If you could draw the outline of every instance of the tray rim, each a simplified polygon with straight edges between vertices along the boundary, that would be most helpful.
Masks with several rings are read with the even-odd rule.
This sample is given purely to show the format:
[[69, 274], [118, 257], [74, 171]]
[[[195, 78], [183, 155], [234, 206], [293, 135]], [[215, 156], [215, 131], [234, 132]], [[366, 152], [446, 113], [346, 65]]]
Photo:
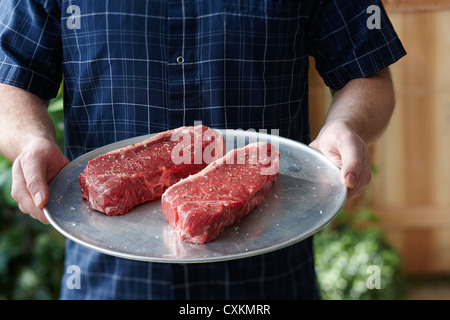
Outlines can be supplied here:
[[[117, 257], [139, 261], [163, 263], [205, 263], [226, 261], [250, 257], [276, 251], [287, 247], [306, 239], [320, 231], [324, 228], [337, 216], [344, 206], [347, 200], [348, 191], [345, 187], [340, 202], [337, 206], [339, 209], [328, 217], [319, 227], [290, 240], [267, 247], [223, 256], [213, 256], [201, 258], [167, 258], [146, 256], [114, 250], [110, 250], [105, 247], [100, 247], [83, 240], [73, 235], [64, 228], [53, 216], [46, 206], [43, 209], [45, 216], [53, 227], [65, 237], [89, 249], [105, 254]], [[105, 145], [85, 153], [73, 160], [56, 175], [61, 175], [72, 166], [79, 165], [78, 162], [89, 161], [98, 155], [106, 153], [108, 149], [113, 148], [117, 149], [149, 138], [159, 133], [153, 133], [125, 139]], [[301, 142], [280, 136], [258, 132], [241, 130], [250, 139], [253, 137], [258, 139], [262, 137], [264, 141], [270, 142], [273, 137], [288, 144], [294, 144], [320, 158], [336, 170], [340, 170], [340, 168], [319, 151]], [[223, 135], [226, 140], [227, 133], [237, 131], [234, 129], [213, 129]], [[50, 187], [54, 178], [49, 184]]]

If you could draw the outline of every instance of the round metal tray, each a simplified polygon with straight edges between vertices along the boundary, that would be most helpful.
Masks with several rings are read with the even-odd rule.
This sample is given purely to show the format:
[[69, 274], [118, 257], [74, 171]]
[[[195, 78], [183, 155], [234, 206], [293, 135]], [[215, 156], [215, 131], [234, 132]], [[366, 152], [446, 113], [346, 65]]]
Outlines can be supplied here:
[[319, 231], [335, 218], [346, 202], [347, 189], [340, 181], [340, 170], [321, 153], [301, 143], [281, 137], [252, 131], [234, 130], [218, 130], [225, 138], [228, 149], [242, 147], [252, 141], [266, 141], [275, 145], [281, 152], [279, 178], [266, 195], [264, 202], [235, 225], [229, 227], [212, 242], [204, 244], [189, 244], [181, 241], [162, 215], [160, 199], [136, 207], [126, 214], [119, 216], [109, 216], [91, 209], [88, 203], [81, 198], [78, 177], [90, 160], [109, 151], [147, 139], [153, 135], [147, 135], [125, 140], [102, 147], [77, 158], [62, 169], [50, 183], [50, 199], [44, 210], [46, 217], [55, 228], [66, 237], [84, 246], [103, 253], [119, 257], [143, 261], [174, 263], [195, 263], [221, 261], [248, 257], [277, 250], [301, 241]]

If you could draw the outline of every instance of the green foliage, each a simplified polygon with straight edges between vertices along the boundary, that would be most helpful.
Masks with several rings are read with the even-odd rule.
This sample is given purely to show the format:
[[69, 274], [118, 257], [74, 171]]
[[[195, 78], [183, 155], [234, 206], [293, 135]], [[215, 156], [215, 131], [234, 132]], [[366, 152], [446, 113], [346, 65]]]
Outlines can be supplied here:
[[[64, 238], [50, 226], [42, 224], [19, 211], [17, 203], [11, 196], [11, 184], [12, 180], [11, 171], [12, 163], [0, 155], [0, 299], [57, 299], [59, 295], [60, 280], [63, 269], [64, 247]], [[57, 140], [59, 146], [63, 148], [64, 137], [63, 126], [63, 94], [61, 86], [58, 96], [52, 100], [48, 110], [56, 128]]]
[[20, 213], [17, 209], [3, 208], [1, 217], [0, 250], [0, 299], [56, 299], [59, 295], [59, 282], [63, 271], [64, 241], [62, 236], [49, 226], [41, 224], [40, 222]]
[[61, 86], [57, 96], [52, 100], [48, 108], [49, 114], [55, 126], [56, 134], [56, 139], [62, 151], [64, 148], [64, 125], [63, 102], [64, 101], [63, 94], [63, 83]]
[[[405, 279], [401, 269], [401, 263], [397, 251], [385, 241], [383, 234], [376, 226], [378, 219], [374, 213], [364, 206], [351, 215], [344, 209], [337, 217], [333, 225], [318, 233], [315, 237], [316, 268], [323, 299], [342, 300], [350, 300], [399, 299], [404, 295]], [[380, 283], [380, 289], [373, 288], [371, 280], [372, 272], [371, 266], [379, 267]], [[371, 222], [368, 226], [358, 227], [361, 222]]]
[[[329, 226], [317, 233], [314, 239], [315, 251], [316, 269], [323, 299], [342, 300], [373, 300], [402, 299], [405, 294], [406, 277], [403, 273], [400, 259], [397, 250], [387, 242], [379, 226], [380, 218], [370, 209], [368, 205], [372, 190], [369, 186], [355, 208], [350, 211], [343, 209]], [[372, 270], [373, 265], [379, 272], [379, 288], [373, 287], [372, 276], [376, 276]], [[372, 175], [376, 176], [377, 168], [373, 163], [371, 167]]]
[[11, 195], [12, 173], [12, 169], [8, 161], [4, 158], [0, 156], [0, 207], [16, 207], [17, 204]]

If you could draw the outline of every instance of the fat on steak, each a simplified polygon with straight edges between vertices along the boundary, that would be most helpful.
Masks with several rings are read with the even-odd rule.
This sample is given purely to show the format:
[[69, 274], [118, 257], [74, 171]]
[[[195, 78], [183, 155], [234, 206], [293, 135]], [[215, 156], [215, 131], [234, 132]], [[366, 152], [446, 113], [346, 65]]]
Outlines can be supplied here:
[[[217, 132], [205, 126], [200, 125], [193, 127], [184, 127], [160, 133], [144, 141], [109, 152], [89, 161], [87, 166], [79, 176], [79, 182], [81, 190], [81, 197], [86, 199], [92, 208], [108, 215], [120, 215], [126, 213], [137, 205], [159, 198], [167, 188], [182, 179], [200, 171], [212, 161], [223, 156], [225, 152], [225, 145], [223, 137]], [[204, 150], [209, 152], [204, 154]]]
[[214, 240], [227, 227], [235, 223], [249, 213], [264, 200], [265, 195], [273, 183], [278, 177], [278, 173], [280, 153], [273, 145], [263, 142], [256, 142], [239, 149], [235, 149], [229, 152], [222, 158], [210, 164], [204, 169], [198, 173], [182, 180], [167, 189], [162, 196], [162, 210], [166, 219], [176, 232], [179, 238], [183, 241], [190, 243], [202, 244]]

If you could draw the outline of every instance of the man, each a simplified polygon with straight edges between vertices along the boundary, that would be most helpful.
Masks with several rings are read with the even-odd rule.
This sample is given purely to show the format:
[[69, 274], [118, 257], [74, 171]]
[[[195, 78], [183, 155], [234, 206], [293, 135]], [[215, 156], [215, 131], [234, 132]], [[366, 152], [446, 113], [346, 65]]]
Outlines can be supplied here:
[[[95, 148], [126, 138], [193, 124], [197, 120], [212, 128], [279, 129], [280, 135], [310, 144], [308, 112], [308, 55], [315, 57], [317, 70], [333, 92], [333, 101], [323, 129], [311, 146], [322, 152], [341, 168], [342, 181], [348, 188], [350, 197], [356, 196], [370, 180], [368, 144], [384, 130], [394, 107], [394, 95], [388, 66], [403, 56], [405, 52], [390, 23], [380, 1], [371, 0], [299, 1], [222, 1], [4, 0], [0, 3], [0, 105], [2, 138], [0, 144], [0, 152], [14, 161], [12, 194], [22, 211], [47, 224], [42, 210], [49, 198], [47, 182], [69, 161]], [[81, 271], [81, 289], [68, 289], [63, 276], [61, 299], [156, 299], [293, 298], [314, 299], [320, 297], [315, 275], [312, 242], [310, 238], [295, 245], [272, 253], [234, 261], [202, 264], [163, 264], [132, 261], [104, 255], [67, 241], [66, 265], [77, 265]], [[46, 112], [47, 101], [56, 95], [61, 78], [64, 74], [65, 156], [60, 152], [55, 142], [53, 126]], [[375, 5], [375, 17], [366, 12], [370, 5]], [[369, 19], [379, 19], [374, 26], [367, 23]]]

